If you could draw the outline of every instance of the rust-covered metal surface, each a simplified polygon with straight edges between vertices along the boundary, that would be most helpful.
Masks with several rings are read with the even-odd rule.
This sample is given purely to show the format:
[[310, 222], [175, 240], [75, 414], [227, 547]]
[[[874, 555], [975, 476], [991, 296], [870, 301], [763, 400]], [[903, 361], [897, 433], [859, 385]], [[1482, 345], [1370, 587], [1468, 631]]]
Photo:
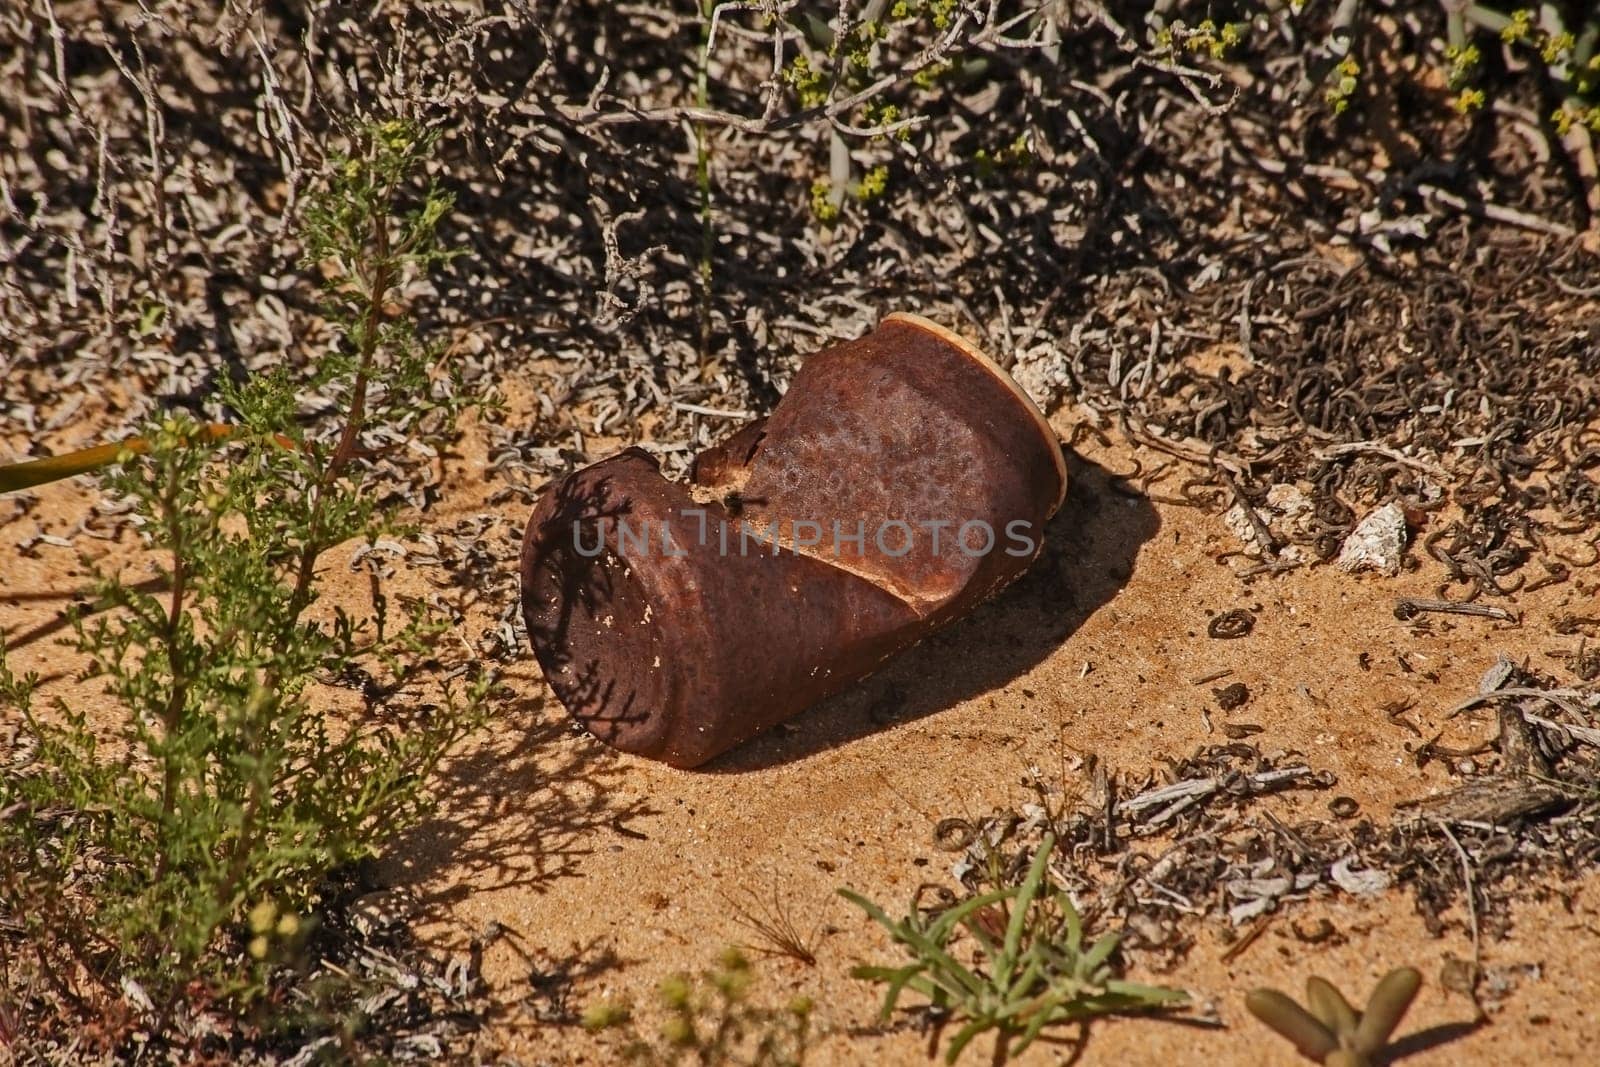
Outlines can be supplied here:
[[574, 473], [546, 489], [530, 519], [522, 554], [522, 607], [537, 657], [559, 699], [596, 737], [623, 750], [684, 767], [695, 767], [861, 678], [939, 626], [968, 611], [1025, 570], [1042, 544], [1044, 524], [1065, 496], [1066, 468], [1058, 443], [1040, 413], [1010, 378], [969, 343], [923, 318], [890, 314], [873, 333], [810, 356], [769, 418], [751, 422], [697, 457], [689, 483], [667, 480], [647, 453], [634, 448]]

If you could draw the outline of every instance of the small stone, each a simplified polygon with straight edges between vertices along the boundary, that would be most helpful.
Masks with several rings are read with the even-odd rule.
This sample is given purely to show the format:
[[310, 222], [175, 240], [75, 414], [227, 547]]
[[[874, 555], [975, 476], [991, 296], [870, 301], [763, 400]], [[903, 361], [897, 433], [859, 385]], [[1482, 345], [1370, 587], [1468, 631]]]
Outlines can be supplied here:
[[[1304, 547], [1293, 542], [1306, 538], [1310, 520], [1314, 517], [1315, 509], [1311, 498], [1297, 486], [1287, 483], [1277, 483], [1268, 488], [1263, 507], [1254, 508], [1256, 516], [1279, 545], [1278, 558], [1283, 563], [1305, 562], [1308, 557]], [[1248, 552], [1265, 553], [1267, 547], [1261, 544], [1255, 525], [1242, 505], [1236, 503], [1224, 513], [1223, 522]]]
[[1370, 569], [1388, 575], [1399, 573], [1407, 532], [1404, 510], [1394, 501], [1369, 513], [1356, 527], [1344, 542], [1337, 562], [1340, 568], [1348, 572]]
[[1213, 693], [1222, 711], [1232, 711], [1248, 703], [1250, 696], [1247, 686], [1243, 683], [1234, 683], [1225, 687], [1214, 689]]
[[1352, 855], [1344, 857], [1332, 865], [1329, 872], [1332, 880], [1338, 887], [1355, 896], [1366, 896], [1382, 892], [1392, 884], [1391, 876], [1384, 871], [1368, 869], [1356, 869], [1354, 865], [1356, 858]]

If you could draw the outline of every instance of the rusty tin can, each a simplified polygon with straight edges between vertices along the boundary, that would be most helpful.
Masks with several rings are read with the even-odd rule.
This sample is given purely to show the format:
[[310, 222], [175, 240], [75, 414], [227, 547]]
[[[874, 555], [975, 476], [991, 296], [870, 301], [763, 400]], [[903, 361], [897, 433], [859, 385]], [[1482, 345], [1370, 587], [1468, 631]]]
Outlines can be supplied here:
[[649, 455], [634, 447], [548, 486], [530, 517], [522, 552], [522, 609], [538, 661], [559, 699], [597, 738], [625, 751], [689, 768], [700, 764], [848, 686], [1019, 576], [1042, 548], [1045, 524], [1064, 499], [1068, 475], [1059, 443], [1037, 407], [1003, 369], [965, 339], [919, 316], [891, 313], [872, 333], [809, 356], [769, 417], [752, 421], [697, 457], [687, 484], [668, 480]]

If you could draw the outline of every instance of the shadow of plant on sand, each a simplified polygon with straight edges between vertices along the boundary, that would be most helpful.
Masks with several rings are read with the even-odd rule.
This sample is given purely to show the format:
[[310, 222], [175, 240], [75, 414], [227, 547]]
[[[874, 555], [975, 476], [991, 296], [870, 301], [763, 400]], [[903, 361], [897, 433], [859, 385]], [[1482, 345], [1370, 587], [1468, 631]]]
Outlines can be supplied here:
[[[543, 696], [513, 699], [500, 709], [493, 729], [481, 733], [440, 772], [438, 789], [445, 795], [435, 816], [403, 836], [388, 853], [384, 863], [385, 881], [415, 886], [425, 906], [447, 905], [479, 891], [517, 888], [541, 892], [556, 880], [576, 876], [583, 858], [596, 850], [595, 830], [630, 835], [628, 822], [657, 812], [641, 797], [630, 797], [624, 784], [627, 762], [578, 732], [564, 716], [551, 715]], [[532, 679], [525, 679], [521, 689], [533, 689]]]

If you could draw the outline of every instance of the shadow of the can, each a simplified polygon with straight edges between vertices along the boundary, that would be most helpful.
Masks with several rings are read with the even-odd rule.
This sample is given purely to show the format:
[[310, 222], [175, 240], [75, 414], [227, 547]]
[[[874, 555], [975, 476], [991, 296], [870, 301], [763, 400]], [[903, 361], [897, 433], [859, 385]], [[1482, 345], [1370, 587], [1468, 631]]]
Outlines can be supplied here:
[[1131, 579], [1139, 549], [1160, 530], [1159, 516], [1150, 501], [1122, 486], [1112, 489], [1112, 476], [1104, 468], [1067, 451], [1070, 473], [1068, 499], [1046, 528], [1044, 547], [1028, 573], [993, 599], [910, 648], [873, 675], [785, 723], [697, 769], [705, 773], [737, 773], [783, 764], [940, 712], [980, 694], [1002, 688], [1047, 658]]

